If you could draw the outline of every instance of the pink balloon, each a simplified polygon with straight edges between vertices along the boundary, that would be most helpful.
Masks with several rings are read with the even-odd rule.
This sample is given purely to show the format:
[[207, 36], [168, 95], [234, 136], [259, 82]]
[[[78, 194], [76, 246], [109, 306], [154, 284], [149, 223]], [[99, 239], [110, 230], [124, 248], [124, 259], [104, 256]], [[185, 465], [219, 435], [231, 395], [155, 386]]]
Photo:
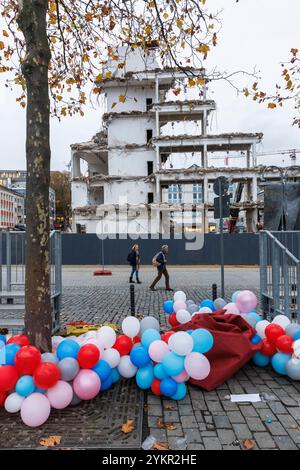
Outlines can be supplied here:
[[235, 303], [231, 303], [227, 304], [224, 308], [225, 311], [226, 309], [226, 313], [229, 314], [240, 315], [240, 312]]
[[162, 362], [163, 359], [166, 354], [170, 352], [169, 348], [166, 342], [159, 340], [157, 340], [150, 344], [149, 350], [148, 352], [150, 357], [154, 362], [158, 363]]
[[189, 378], [189, 376], [185, 370], [183, 370], [180, 374], [171, 377], [174, 381], [178, 383], [182, 383], [186, 382]]
[[38, 393], [33, 393], [24, 400], [21, 407], [21, 419], [27, 426], [32, 427], [36, 427], [40, 426], [46, 422], [49, 417], [51, 409], [50, 403], [48, 399], [44, 394]]
[[236, 305], [238, 309], [239, 309], [241, 313], [248, 313], [256, 308], [257, 304], [257, 298], [253, 292], [247, 290], [243, 291], [242, 291], [237, 295], [236, 300]]
[[174, 302], [173, 309], [176, 314], [179, 310], [185, 310], [186, 308], [187, 307], [185, 302], [181, 300], [177, 300], [179, 301]]
[[74, 391], [78, 397], [84, 400], [91, 400], [100, 392], [101, 382], [99, 377], [95, 371], [88, 369], [82, 369], [75, 378], [73, 382]]
[[210, 364], [207, 358], [203, 354], [196, 352], [191, 352], [185, 359], [184, 366], [187, 373], [191, 378], [199, 380], [204, 380], [209, 374], [211, 369]]
[[56, 385], [47, 390], [47, 397], [52, 407], [56, 409], [63, 409], [67, 407], [71, 403], [73, 396], [73, 390], [71, 385], [65, 381], [59, 380]]

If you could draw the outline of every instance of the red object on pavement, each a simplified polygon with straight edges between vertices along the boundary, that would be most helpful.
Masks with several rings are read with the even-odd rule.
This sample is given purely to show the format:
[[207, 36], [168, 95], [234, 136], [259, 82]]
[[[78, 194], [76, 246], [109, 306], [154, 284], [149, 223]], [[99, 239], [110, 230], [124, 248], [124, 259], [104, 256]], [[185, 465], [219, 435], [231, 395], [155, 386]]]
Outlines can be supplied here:
[[132, 339], [133, 345], [141, 342], [141, 340], [140, 336], [136, 336]]
[[277, 353], [277, 349], [273, 342], [272, 344], [267, 338], [264, 338], [261, 344], [261, 354], [265, 355], [266, 356], [272, 356]]
[[161, 336], [161, 340], [167, 343], [168, 344], [169, 339], [175, 332], [171, 330], [167, 332], [162, 334]]
[[257, 332], [239, 315], [225, 314], [224, 309], [211, 314], [203, 314], [195, 315], [191, 321], [175, 329], [175, 331], [181, 331], [194, 330], [200, 328], [204, 328], [212, 333], [214, 340], [214, 344], [211, 350], [205, 354], [211, 365], [211, 371], [208, 377], [203, 380], [190, 379], [189, 382], [202, 388], [208, 391], [212, 391], [226, 381], [245, 365], [251, 359], [254, 354], [260, 350], [261, 344], [255, 345], [251, 343], [251, 339]]
[[271, 342], [275, 344], [277, 339], [281, 336], [285, 334], [285, 332], [283, 328], [279, 325], [272, 323], [266, 327], [265, 331], [265, 335], [267, 339]]
[[169, 320], [169, 324], [173, 327], [176, 327], [180, 325], [181, 324], [177, 321], [176, 314], [177, 313], [172, 313], [174, 314], [169, 315], [168, 322]]
[[160, 385], [161, 381], [160, 380], [155, 378], [152, 383], [151, 385], [151, 389], [154, 395], [159, 396], [163, 395], [162, 394], [160, 390]]
[[121, 356], [128, 355], [130, 352], [133, 346], [133, 342], [132, 339], [125, 335], [119, 335], [121, 336], [117, 336], [116, 341], [113, 347], [115, 349], [119, 352]]
[[108, 276], [112, 275], [112, 271], [108, 270], [98, 270], [94, 271], [93, 275], [96, 276]]
[[292, 344], [293, 346], [294, 339], [287, 335], [283, 335], [276, 339], [276, 348], [281, 352], [287, 354], [291, 354], [293, 353], [293, 349]]

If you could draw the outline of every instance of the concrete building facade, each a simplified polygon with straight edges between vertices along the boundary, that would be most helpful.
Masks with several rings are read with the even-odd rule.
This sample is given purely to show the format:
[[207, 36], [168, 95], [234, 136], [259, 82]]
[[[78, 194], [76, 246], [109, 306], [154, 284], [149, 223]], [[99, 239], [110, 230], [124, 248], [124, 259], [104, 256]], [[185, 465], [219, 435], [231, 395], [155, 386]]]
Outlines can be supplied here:
[[20, 224], [24, 224], [24, 199], [21, 195], [16, 192], [9, 189], [4, 186], [0, 185], [0, 230], [13, 229], [16, 225]]

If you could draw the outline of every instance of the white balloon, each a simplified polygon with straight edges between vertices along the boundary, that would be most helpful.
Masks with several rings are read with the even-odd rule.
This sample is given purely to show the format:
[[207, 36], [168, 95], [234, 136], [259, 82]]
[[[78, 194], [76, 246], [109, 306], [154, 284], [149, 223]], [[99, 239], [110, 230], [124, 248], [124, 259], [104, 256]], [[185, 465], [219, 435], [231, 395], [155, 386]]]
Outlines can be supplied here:
[[21, 396], [17, 393], [11, 393], [6, 399], [4, 405], [6, 411], [10, 413], [15, 413], [20, 411], [21, 409], [22, 404], [25, 399], [26, 398]]
[[169, 339], [168, 344], [170, 349], [175, 353], [181, 356], [185, 356], [191, 353], [194, 345], [192, 337], [188, 333], [179, 331], [171, 336]]
[[125, 335], [131, 338], [133, 338], [138, 335], [140, 328], [140, 323], [138, 319], [132, 316], [129, 316], [125, 318], [122, 323], [122, 330]]
[[91, 344], [95, 345], [98, 349], [100, 353], [101, 357], [103, 355], [105, 348], [103, 341], [102, 342], [100, 338], [90, 338], [86, 340], [81, 344]]
[[293, 350], [295, 351], [299, 349], [300, 349], [300, 339], [295, 341], [294, 342], [292, 346]]
[[272, 323], [274, 323], [281, 326], [284, 330], [291, 322], [288, 317], [287, 317], [283, 315], [278, 315], [273, 319]]
[[188, 323], [191, 319], [191, 314], [186, 310], [179, 310], [176, 314], [176, 318], [179, 323], [182, 324]]
[[256, 324], [256, 328], [257, 333], [262, 339], [266, 338], [265, 331], [266, 327], [271, 323], [266, 320], [262, 320]]
[[104, 326], [100, 328], [97, 333], [97, 338], [101, 340], [107, 349], [112, 347], [115, 343], [116, 339], [116, 334], [112, 327], [106, 326]]
[[174, 300], [174, 301], [181, 300], [183, 300], [185, 302], [187, 298], [185, 293], [182, 291], [177, 291], [176, 293], [175, 291], [174, 298], [173, 296]]
[[203, 307], [199, 309], [199, 313], [204, 314], [212, 313], [212, 310], [208, 307]]
[[159, 333], [160, 329], [160, 325], [158, 321], [155, 317], [151, 316], [147, 316], [143, 318], [140, 323], [140, 330], [139, 334], [141, 337], [143, 333], [148, 329], [154, 329], [158, 331]]
[[122, 356], [118, 367], [118, 370], [121, 376], [127, 378], [131, 378], [135, 376], [138, 369], [131, 361], [129, 355], [124, 355], [126, 356]]
[[195, 315], [199, 315], [200, 312], [198, 312], [200, 311], [196, 312], [192, 314], [192, 319]]
[[120, 354], [116, 349], [110, 348], [108, 349], [106, 349], [101, 356], [101, 359], [105, 360], [110, 366], [112, 368], [114, 368], [118, 366], [120, 362]]

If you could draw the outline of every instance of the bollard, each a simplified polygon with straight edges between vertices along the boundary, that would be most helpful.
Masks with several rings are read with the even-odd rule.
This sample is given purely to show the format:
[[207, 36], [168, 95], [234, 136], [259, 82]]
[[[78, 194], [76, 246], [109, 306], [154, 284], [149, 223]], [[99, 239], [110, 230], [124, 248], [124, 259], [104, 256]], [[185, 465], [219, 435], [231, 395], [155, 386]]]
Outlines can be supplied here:
[[212, 287], [212, 299], [213, 301], [217, 299], [217, 284], [213, 284]]
[[131, 316], [135, 316], [135, 288], [133, 284], [131, 284], [130, 287], [130, 304]]

